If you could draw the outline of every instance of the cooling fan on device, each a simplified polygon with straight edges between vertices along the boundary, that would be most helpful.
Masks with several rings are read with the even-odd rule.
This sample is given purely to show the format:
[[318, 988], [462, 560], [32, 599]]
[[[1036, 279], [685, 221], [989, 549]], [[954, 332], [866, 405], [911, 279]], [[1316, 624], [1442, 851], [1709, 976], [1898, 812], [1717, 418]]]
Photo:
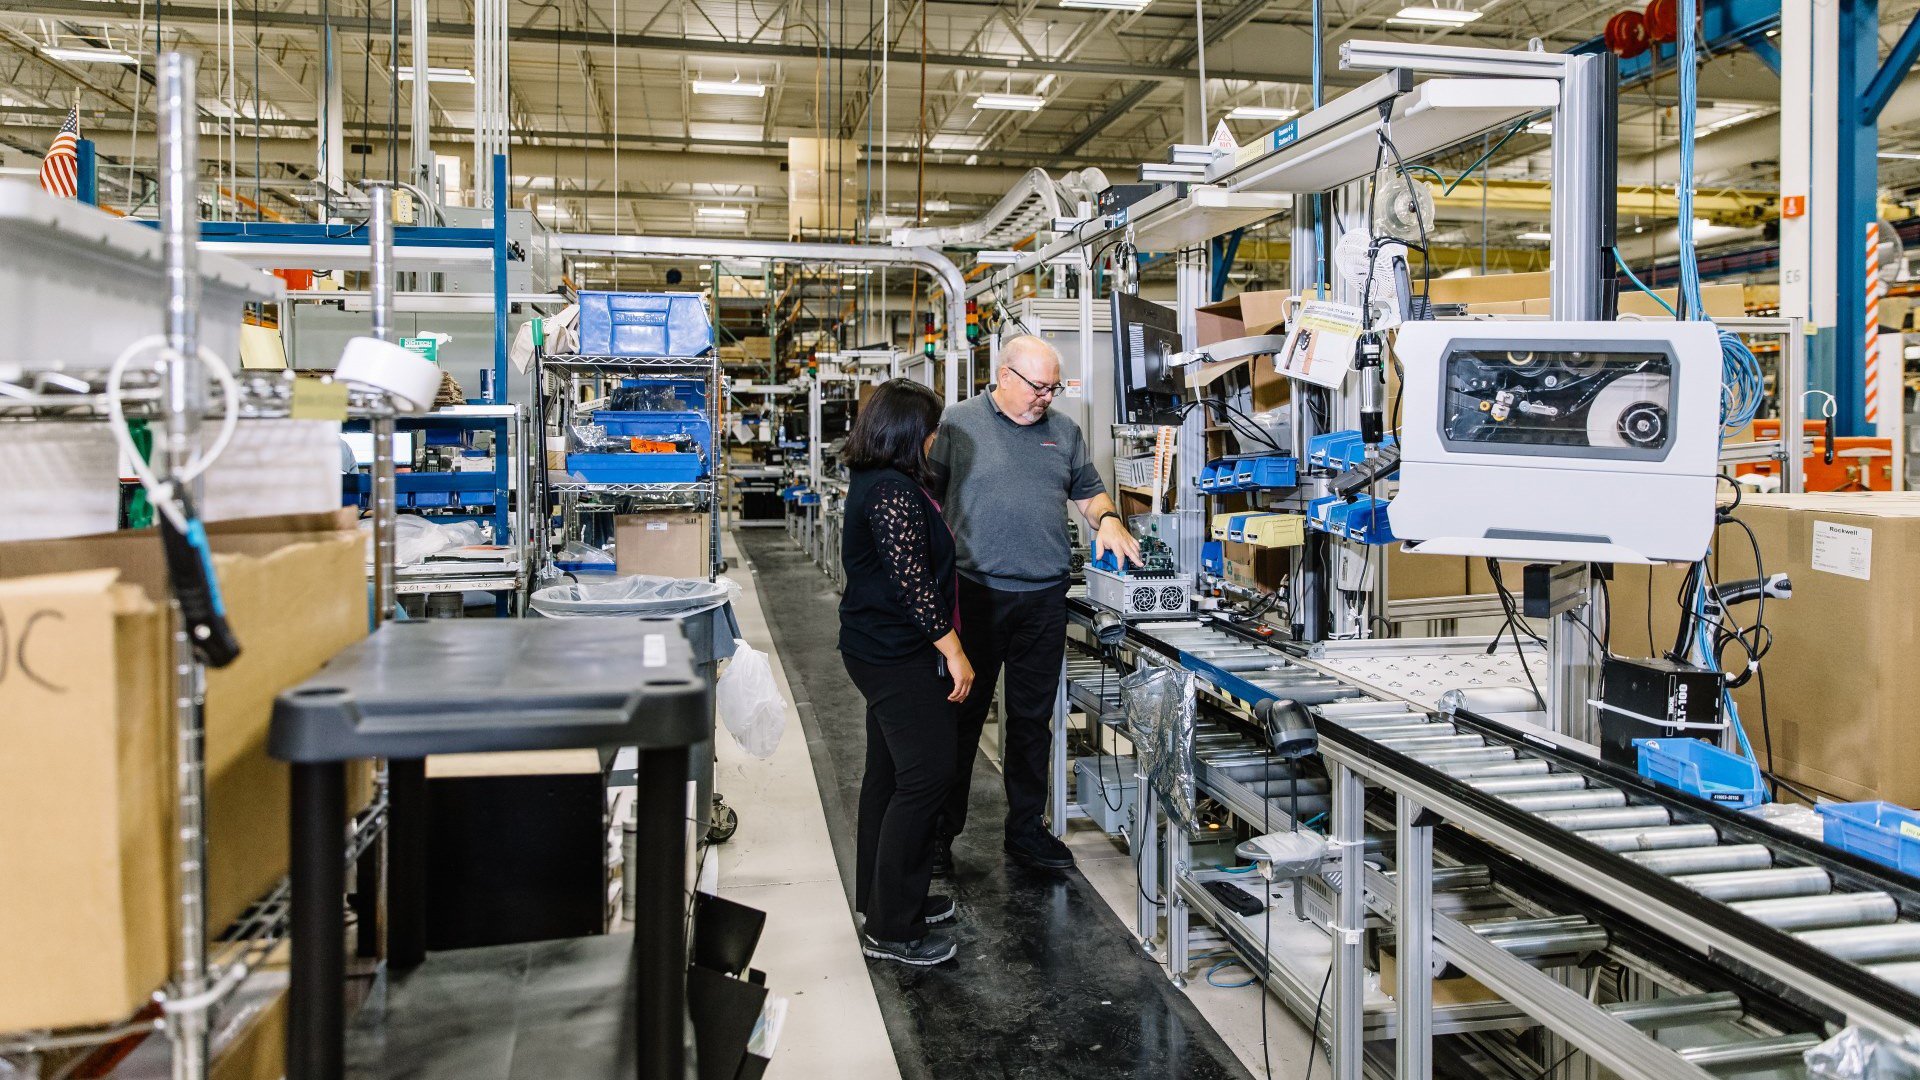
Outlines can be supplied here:
[[1433, 227], [1435, 205], [1432, 187], [1395, 168], [1383, 168], [1375, 177], [1374, 212], [1373, 228], [1376, 233], [1410, 242], [1421, 240], [1423, 232], [1430, 232]]

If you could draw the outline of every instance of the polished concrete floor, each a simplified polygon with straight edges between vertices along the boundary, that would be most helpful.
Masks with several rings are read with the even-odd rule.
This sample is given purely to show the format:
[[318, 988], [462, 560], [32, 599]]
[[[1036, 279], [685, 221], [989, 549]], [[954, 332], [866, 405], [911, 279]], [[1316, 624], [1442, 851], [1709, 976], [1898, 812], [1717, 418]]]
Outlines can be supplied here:
[[[983, 756], [976, 768], [969, 830], [956, 847], [957, 874], [943, 884], [962, 907], [953, 935], [961, 949], [956, 961], [926, 970], [874, 963], [868, 968], [901, 1075], [910, 1080], [968, 1078], [1248, 1077], [1249, 1071], [1185, 995], [1141, 952], [1109, 903], [1080, 871], [1046, 874], [1009, 865], [999, 849], [1004, 800], [997, 773]], [[837, 596], [826, 579], [781, 531], [759, 530], [738, 533], [794, 694], [845, 890], [850, 892], [854, 817], [864, 753], [864, 707], [835, 650]], [[1276, 1017], [1275, 1024], [1297, 1028], [1289, 1018]], [[1250, 1003], [1258, 989], [1240, 990]]]

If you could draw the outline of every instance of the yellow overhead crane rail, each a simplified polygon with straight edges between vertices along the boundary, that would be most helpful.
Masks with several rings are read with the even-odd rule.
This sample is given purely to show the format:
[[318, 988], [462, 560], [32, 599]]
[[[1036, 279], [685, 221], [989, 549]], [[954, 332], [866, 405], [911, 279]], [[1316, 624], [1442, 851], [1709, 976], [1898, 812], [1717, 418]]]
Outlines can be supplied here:
[[[1551, 186], [1548, 181], [1484, 179], [1471, 177], [1459, 180], [1449, 193], [1442, 194], [1437, 186], [1429, 185], [1435, 194], [1436, 212], [1444, 217], [1477, 215], [1481, 211], [1483, 194], [1487, 210], [1526, 214], [1548, 221], [1551, 208]], [[1778, 218], [1778, 192], [1726, 188], [1698, 190], [1694, 198], [1695, 215], [1719, 225], [1747, 228], [1760, 225]], [[1645, 185], [1621, 184], [1617, 189], [1617, 210], [1622, 217], [1673, 218], [1678, 214], [1678, 201], [1672, 189]]]

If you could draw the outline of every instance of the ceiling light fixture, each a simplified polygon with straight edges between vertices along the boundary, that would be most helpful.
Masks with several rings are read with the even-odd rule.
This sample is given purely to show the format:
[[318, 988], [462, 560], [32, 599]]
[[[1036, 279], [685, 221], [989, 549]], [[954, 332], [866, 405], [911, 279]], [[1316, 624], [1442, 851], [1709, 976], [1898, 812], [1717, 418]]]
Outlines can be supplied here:
[[954, 134], [935, 134], [928, 139], [927, 148], [938, 151], [973, 151], [983, 148], [985, 144], [985, 137], [980, 135]]
[[1404, 7], [1389, 21], [1427, 25], [1454, 27], [1466, 25], [1482, 17], [1482, 12], [1463, 9], [1416, 5]]
[[1758, 118], [1766, 114], [1766, 110], [1753, 110], [1710, 121], [1704, 124], [1696, 123], [1696, 137], [1706, 136]]
[[873, 271], [872, 267], [856, 266], [842, 266], [838, 272], [843, 276], [864, 276], [871, 275]]
[[748, 216], [747, 208], [732, 206], [701, 206], [696, 208], [696, 216], [709, 218], [743, 220]]
[[952, 208], [950, 201], [943, 199], [928, 199], [923, 203], [923, 208], [926, 212], [935, 213], [949, 212]]
[[972, 103], [975, 110], [988, 110], [1034, 112], [1044, 107], [1045, 99], [1039, 95], [997, 92], [979, 94]]
[[1878, 151], [1877, 158], [1887, 160], [1920, 161], [1920, 153], [1888, 151]]
[[691, 82], [692, 93], [704, 95], [748, 97], [763, 98], [768, 90], [765, 84], [757, 82], [742, 82], [737, 80], [729, 82], [696, 79]]
[[130, 54], [116, 49], [49, 46], [42, 46], [39, 51], [46, 58], [62, 61], [78, 63], [103, 63], [123, 65], [133, 65], [137, 60]]
[[[474, 84], [475, 79], [470, 69], [462, 68], [428, 67], [427, 72], [427, 81], [431, 83]], [[413, 81], [415, 74], [411, 66], [396, 69], [396, 78], [402, 82]]]
[[1518, 234], [1517, 239], [1524, 241], [1548, 242], [1552, 240], [1551, 233], [1536, 231], [1530, 231]]
[[1258, 105], [1240, 105], [1228, 111], [1227, 118], [1231, 120], [1285, 120], [1298, 115], [1298, 110], [1293, 108]]
[[1068, 9], [1111, 11], [1134, 13], [1142, 12], [1151, 5], [1152, 0], [1060, 0], [1059, 6]]

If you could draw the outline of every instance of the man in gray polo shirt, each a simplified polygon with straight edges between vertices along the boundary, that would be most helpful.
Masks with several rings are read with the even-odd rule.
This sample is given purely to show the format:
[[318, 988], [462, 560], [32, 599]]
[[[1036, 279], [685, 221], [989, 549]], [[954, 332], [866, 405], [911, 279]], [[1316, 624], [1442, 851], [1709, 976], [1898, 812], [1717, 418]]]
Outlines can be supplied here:
[[1141, 555], [1089, 458], [1083, 434], [1071, 419], [1048, 410], [1062, 388], [1060, 354], [1041, 338], [1023, 334], [1004, 343], [993, 389], [948, 408], [929, 456], [934, 490], [955, 538], [959, 574], [959, 630], [963, 647], [977, 674], [972, 694], [960, 708], [956, 775], [940, 823], [936, 869], [951, 865], [951, 843], [964, 827], [973, 765], [998, 676], [1004, 667], [1006, 681], [1004, 771], [1008, 808], [1005, 851], [1018, 862], [1051, 870], [1072, 867], [1069, 850], [1045, 828], [1051, 722], [1065, 648], [1066, 600], [1070, 562], [1066, 504], [1073, 502], [1095, 530], [1095, 555], [1111, 549], [1138, 565]]

